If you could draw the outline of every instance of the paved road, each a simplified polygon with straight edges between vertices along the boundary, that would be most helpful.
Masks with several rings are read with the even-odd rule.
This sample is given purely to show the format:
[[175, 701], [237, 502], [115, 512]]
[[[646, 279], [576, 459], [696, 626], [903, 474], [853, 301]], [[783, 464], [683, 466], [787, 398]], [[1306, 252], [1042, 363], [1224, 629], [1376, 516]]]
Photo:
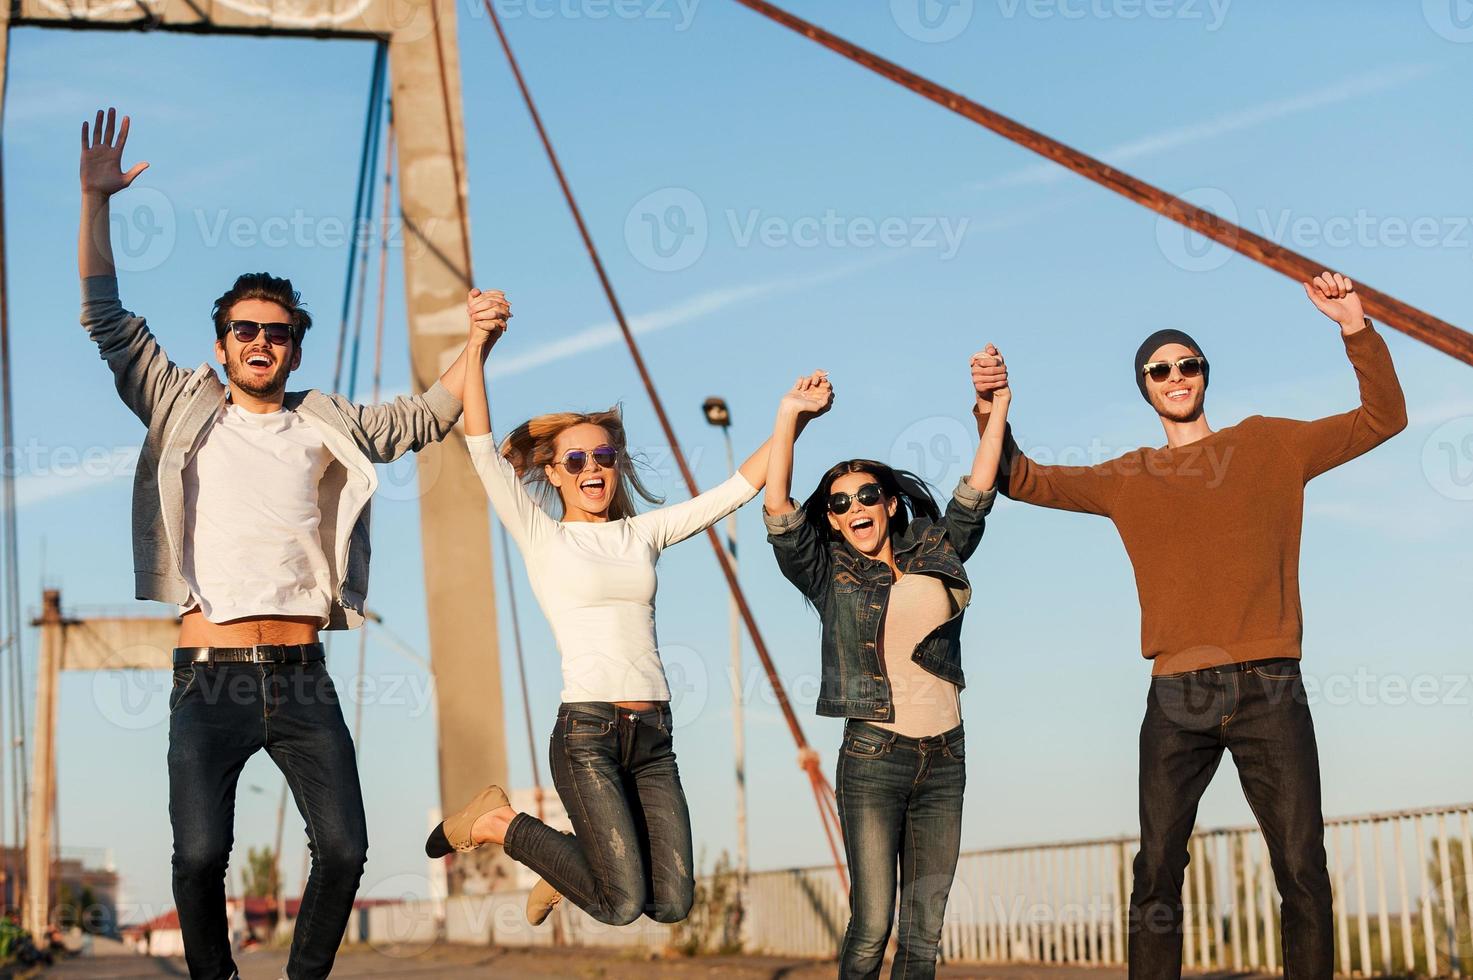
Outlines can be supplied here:
[[[755, 957], [722, 957], [651, 959], [624, 952], [577, 950], [500, 950], [442, 945], [426, 950], [384, 950], [349, 948], [339, 958], [334, 977], [412, 978], [416, 980], [483, 980], [488, 977], [525, 978], [567, 978], [571, 980], [799, 980], [830, 980], [835, 974], [835, 965], [807, 960]], [[188, 976], [182, 961], [136, 957], [77, 959], [59, 965], [45, 974], [46, 979], [105, 978], [120, 980]], [[966, 966], [944, 966], [938, 975], [949, 980], [1116, 980], [1125, 976], [1124, 970], [1111, 969]], [[265, 951], [246, 954], [238, 958], [243, 980], [277, 980], [285, 959], [284, 953]], [[1251, 980], [1244, 974], [1217, 974], [1200, 980]]]

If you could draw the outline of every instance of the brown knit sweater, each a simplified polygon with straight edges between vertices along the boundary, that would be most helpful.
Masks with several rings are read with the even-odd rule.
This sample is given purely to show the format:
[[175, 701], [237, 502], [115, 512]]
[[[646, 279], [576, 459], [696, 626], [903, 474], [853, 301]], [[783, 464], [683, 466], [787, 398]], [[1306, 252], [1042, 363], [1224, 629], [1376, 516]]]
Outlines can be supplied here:
[[1114, 521], [1134, 568], [1142, 616], [1142, 649], [1156, 676], [1266, 658], [1301, 657], [1302, 619], [1298, 580], [1304, 485], [1310, 479], [1373, 448], [1406, 427], [1405, 403], [1385, 341], [1369, 326], [1344, 338], [1346, 351], [1358, 377], [1362, 405], [1353, 411], [1309, 422], [1255, 416], [1179, 448], [1142, 448], [1097, 466], [1044, 466], [1027, 459], [1007, 432], [999, 489], [1010, 498], [1049, 507], [1102, 515]]

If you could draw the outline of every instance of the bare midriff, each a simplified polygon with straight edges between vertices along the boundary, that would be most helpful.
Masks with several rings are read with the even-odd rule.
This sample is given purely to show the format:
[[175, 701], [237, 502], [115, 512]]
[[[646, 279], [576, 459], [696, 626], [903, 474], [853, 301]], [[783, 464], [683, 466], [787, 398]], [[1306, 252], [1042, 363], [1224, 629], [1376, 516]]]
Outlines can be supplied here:
[[315, 617], [264, 617], [235, 620], [227, 623], [212, 623], [197, 609], [183, 615], [178, 644], [182, 647], [244, 647], [267, 644], [274, 645], [291, 645], [317, 643], [320, 620]]
[[619, 702], [613, 702], [614, 706], [638, 712], [650, 711], [666, 707], [669, 702], [661, 701], [621, 701]]

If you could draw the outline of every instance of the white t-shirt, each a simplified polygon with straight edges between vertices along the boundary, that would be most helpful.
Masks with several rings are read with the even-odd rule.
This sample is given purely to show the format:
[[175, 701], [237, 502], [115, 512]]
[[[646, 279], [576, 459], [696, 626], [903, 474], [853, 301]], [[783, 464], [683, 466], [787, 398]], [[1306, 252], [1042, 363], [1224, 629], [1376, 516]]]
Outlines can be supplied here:
[[199, 608], [209, 622], [222, 623], [249, 617], [313, 616], [327, 625], [332, 598], [331, 574], [320, 533], [319, 483], [334, 458], [316, 428], [295, 412], [284, 410], [259, 415], [229, 404], [221, 410], [190, 458], [183, 475], [184, 497], [183, 575], [191, 590], [191, 599], [180, 611]]
[[671, 697], [658, 650], [655, 625], [656, 563], [662, 550], [714, 525], [754, 497], [757, 491], [741, 474], [690, 500], [620, 520], [600, 523], [560, 522], [547, 515], [527, 493], [511, 465], [498, 453], [493, 435], [467, 436], [471, 459], [503, 524], [519, 546], [534, 593], [550, 625], [562, 659], [563, 702], [663, 701]]

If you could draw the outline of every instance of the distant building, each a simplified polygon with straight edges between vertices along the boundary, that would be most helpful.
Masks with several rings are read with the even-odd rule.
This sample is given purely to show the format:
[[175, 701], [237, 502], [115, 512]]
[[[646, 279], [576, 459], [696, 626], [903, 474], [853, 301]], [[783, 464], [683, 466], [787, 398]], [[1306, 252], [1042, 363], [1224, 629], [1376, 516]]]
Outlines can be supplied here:
[[[119, 880], [110, 852], [102, 849], [79, 849], [63, 849], [61, 857], [54, 865], [52, 891], [54, 907], [53, 919], [64, 926], [79, 925], [89, 931], [111, 936], [119, 933], [117, 908]], [[0, 854], [0, 894], [5, 909], [17, 909], [19, 897], [16, 876], [24, 872], [25, 856], [23, 848], [6, 848]], [[77, 905], [85, 895], [90, 899], [85, 908]]]

